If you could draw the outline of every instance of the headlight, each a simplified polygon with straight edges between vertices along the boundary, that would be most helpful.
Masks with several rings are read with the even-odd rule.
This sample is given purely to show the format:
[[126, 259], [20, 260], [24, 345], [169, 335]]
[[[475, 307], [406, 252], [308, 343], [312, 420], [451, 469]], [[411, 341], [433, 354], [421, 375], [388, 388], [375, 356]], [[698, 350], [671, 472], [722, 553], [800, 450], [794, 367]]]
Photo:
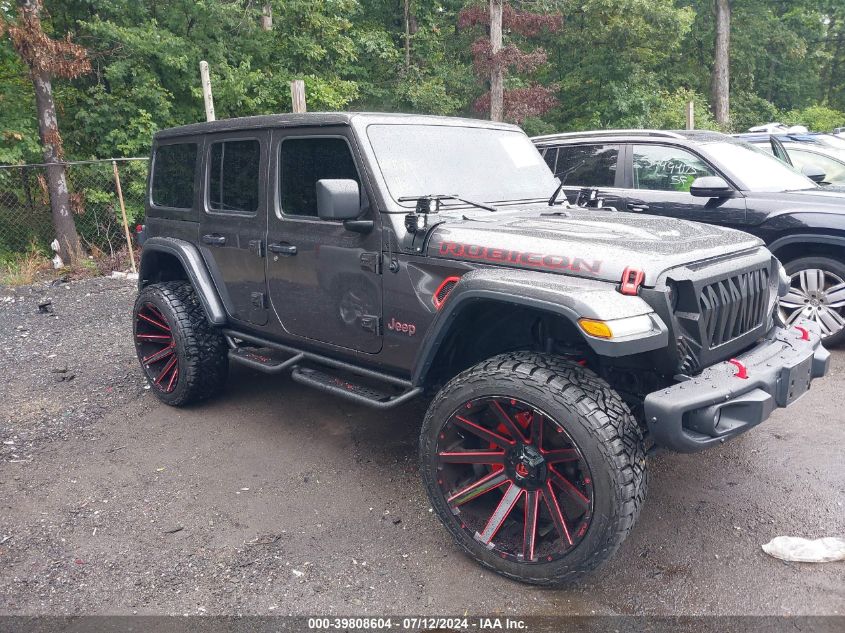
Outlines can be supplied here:
[[651, 314], [645, 314], [632, 317], [602, 321], [598, 320], [582, 318], [578, 322], [582, 330], [589, 335], [598, 338], [608, 339], [623, 338], [636, 335], [649, 333], [658, 330]]

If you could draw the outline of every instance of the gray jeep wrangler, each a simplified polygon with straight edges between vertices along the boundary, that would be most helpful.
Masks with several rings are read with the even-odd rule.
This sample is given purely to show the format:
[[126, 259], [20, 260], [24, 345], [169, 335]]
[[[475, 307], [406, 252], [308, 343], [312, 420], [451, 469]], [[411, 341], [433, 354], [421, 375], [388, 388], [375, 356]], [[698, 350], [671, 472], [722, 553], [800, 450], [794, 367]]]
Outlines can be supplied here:
[[295, 382], [377, 409], [388, 409], [422, 396], [430, 401], [420, 437], [420, 470], [434, 509], [466, 554], [503, 575], [535, 584], [562, 584], [590, 571], [614, 554], [634, 524], [645, 496], [647, 452], [655, 446], [688, 453], [717, 445], [764, 421], [774, 409], [794, 403], [829, 366], [815, 324], [782, 325], [775, 304], [789, 286], [782, 267], [757, 238], [735, 230], [671, 219], [618, 213], [588, 196], [585, 205], [558, 204], [559, 184], [531, 142], [518, 127], [475, 120], [403, 115], [337, 113], [254, 117], [190, 125], [160, 132], [154, 138], [138, 298], [134, 310], [134, 337], [140, 363], [155, 393], [163, 402], [179, 407], [220, 393], [231, 362], [272, 374], [288, 373]]

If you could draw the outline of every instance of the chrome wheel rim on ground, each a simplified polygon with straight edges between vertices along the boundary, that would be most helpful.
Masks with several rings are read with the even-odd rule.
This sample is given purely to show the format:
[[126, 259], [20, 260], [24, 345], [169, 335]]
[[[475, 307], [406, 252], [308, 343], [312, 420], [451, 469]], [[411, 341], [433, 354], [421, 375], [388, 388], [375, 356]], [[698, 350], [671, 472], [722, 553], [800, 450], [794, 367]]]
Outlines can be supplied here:
[[159, 309], [150, 303], [145, 303], [137, 313], [135, 327], [135, 340], [139, 358], [151, 385], [165, 393], [170, 393], [175, 389], [179, 379], [179, 364], [175, 346], [175, 340], [167, 320]]
[[818, 324], [824, 337], [832, 336], [839, 333], [845, 326], [845, 280], [830, 271], [817, 268], [798, 270], [792, 274], [789, 292], [779, 300], [785, 322], [790, 324], [800, 318], [811, 320]]
[[472, 538], [505, 559], [523, 563], [545, 563], [561, 558], [573, 550], [584, 537], [590, 525], [593, 506], [593, 487], [589, 468], [576, 444], [560, 423], [528, 403], [504, 396], [488, 396], [469, 401], [450, 417], [439, 433], [435, 455], [438, 486], [457, 524]]

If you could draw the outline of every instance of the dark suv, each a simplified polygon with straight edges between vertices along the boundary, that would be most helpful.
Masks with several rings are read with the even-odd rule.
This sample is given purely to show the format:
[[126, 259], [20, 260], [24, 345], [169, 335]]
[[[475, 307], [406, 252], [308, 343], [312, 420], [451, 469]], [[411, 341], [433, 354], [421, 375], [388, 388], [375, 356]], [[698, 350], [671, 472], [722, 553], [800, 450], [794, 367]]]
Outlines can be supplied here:
[[822, 187], [765, 151], [717, 132], [699, 131], [614, 130], [609, 131], [555, 134], [532, 139], [556, 175], [562, 180], [567, 197], [574, 199], [581, 187], [597, 187], [605, 205], [635, 213], [675, 217], [736, 228], [760, 237], [783, 263], [791, 280], [791, 291], [779, 302], [787, 324], [804, 317], [817, 322], [829, 346], [845, 341], [845, 188]]
[[827, 370], [829, 358], [814, 322], [786, 326], [778, 321], [775, 299], [789, 288], [779, 263], [756, 237], [724, 228], [555, 203], [556, 181], [537, 150], [518, 127], [473, 120], [378, 114], [316, 114], [255, 117], [191, 125], [159, 132], [154, 139], [138, 297], [134, 309], [134, 338], [141, 366], [157, 397], [175, 407], [208, 398], [223, 389], [230, 362], [271, 374], [289, 373], [294, 382], [382, 411], [421, 396], [430, 401], [420, 436], [420, 470], [433, 507], [462, 549], [484, 565], [510, 577], [538, 584], [566, 583], [611, 557], [633, 526], [646, 493], [646, 450], [653, 445], [690, 452], [717, 445], [765, 420], [775, 408], [792, 404]]

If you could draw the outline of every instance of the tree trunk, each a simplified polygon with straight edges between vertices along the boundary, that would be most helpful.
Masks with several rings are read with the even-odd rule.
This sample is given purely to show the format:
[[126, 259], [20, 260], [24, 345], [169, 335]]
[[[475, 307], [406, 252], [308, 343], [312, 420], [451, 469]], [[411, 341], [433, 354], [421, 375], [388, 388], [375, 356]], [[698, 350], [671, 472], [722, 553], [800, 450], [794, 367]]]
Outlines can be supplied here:
[[54, 229], [60, 246], [59, 254], [66, 264], [72, 263], [81, 250], [79, 240], [71, 210], [65, 168], [62, 162], [62, 148], [50, 78], [45, 74], [32, 71], [31, 75], [34, 88], [40, 139], [42, 144], [44, 161], [47, 165], [47, 181]]
[[264, 31], [271, 31], [273, 22], [272, 13], [272, 5], [269, 3], [264, 3], [262, 13], [260, 21], [261, 29]]
[[503, 100], [504, 96], [504, 70], [497, 57], [502, 48], [502, 30], [503, 0], [490, 0], [490, 34], [491, 52], [494, 59], [492, 66], [490, 82], [490, 120], [495, 121], [502, 121], [504, 112]]
[[729, 67], [730, 45], [730, 31], [731, 11], [730, 0], [714, 0], [715, 26], [715, 41], [714, 60], [711, 85], [711, 103], [716, 121], [719, 125], [726, 126], [729, 122]]
[[[828, 32], [831, 38], [835, 39], [836, 45], [831, 57], [827, 84], [826, 93], [824, 97], [826, 101], [830, 102], [837, 84], [837, 77], [840, 76], [838, 71], [842, 54], [843, 40], [845, 40], [845, 24], [838, 24], [835, 15], [833, 15], [828, 26]], [[837, 25], [839, 28], [838, 36], [834, 38]]]
[[404, 0], [404, 42], [405, 64], [405, 71], [408, 72], [410, 68], [410, 0]]

